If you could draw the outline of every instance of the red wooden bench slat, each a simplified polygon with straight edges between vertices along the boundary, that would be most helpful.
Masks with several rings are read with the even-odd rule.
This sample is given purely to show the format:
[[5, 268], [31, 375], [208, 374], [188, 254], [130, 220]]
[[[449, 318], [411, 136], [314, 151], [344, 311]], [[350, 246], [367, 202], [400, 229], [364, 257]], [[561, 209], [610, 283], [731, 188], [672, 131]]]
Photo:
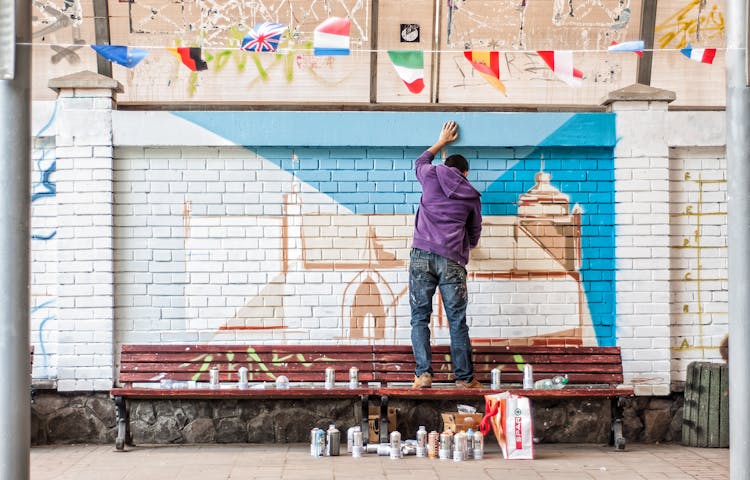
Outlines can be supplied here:
[[[619, 355], [598, 355], [594, 354], [584, 355], [564, 355], [556, 354], [552, 355], [532, 354], [522, 355], [523, 362], [519, 364], [529, 363], [533, 365], [546, 363], [551, 364], [557, 363], [566, 364], [578, 363], [583, 364], [621, 364], [621, 359]], [[501, 354], [494, 356], [487, 354], [474, 354], [472, 358], [475, 365], [480, 364], [518, 364], [512, 354]], [[398, 353], [400, 354], [375, 354], [375, 361], [383, 363], [414, 363], [414, 358], [412, 354]], [[449, 358], [445, 358], [447, 354], [433, 353], [432, 363], [450, 363]]]
[[[280, 345], [254, 345], [250, 346], [245, 344], [234, 345], [218, 344], [177, 344], [165, 345], [161, 344], [157, 345], [145, 344], [124, 344], [121, 348], [122, 353], [136, 353], [187, 352], [210, 353], [223, 352], [246, 353], [251, 350], [258, 353], [265, 352], [273, 352], [297, 354], [298, 353], [315, 353], [323, 351], [338, 352], [349, 352], [372, 353], [372, 347], [368, 345], [338, 345], [334, 344], [304, 345], [292, 345], [288, 344]], [[252, 350], [248, 349], [252, 346]]]
[[336, 370], [348, 373], [350, 367], [355, 366], [362, 372], [371, 371], [372, 367], [372, 363], [365, 363], [345, 362], [341, 363], [331, 362], [321, 362], [308, 365], [299, 363], [295, 364], [287, 364], [267, 365], [267, 370], [259, 368], [257, 368], [257, 364], [214, 362], [202, 363], [134, 363], [122, 364], [120, 368], [120, 372], [133, 372], [137, 371], [144, 372], [168, 373], [173, 372], [190, 372], [207, 371], [211, 367], [217, 367], [221, 373], [226, 372], [237, 372], [240, 367], [248, 365], [254, 367], [250, 371], [258, 372], [269, 371], [278, 374], [286, 372], [299, 372], [314, 371], [322, 374], [327, 367], [332, 367]]
[[[611, 354], [620, 355], [620, 347], [569, 346], [505, 346], [477, 345], [472, 347], [472, 352], [487, 353], [492, 353], [531, 354], [537, 353], [548, 354]], [[411, 353], [412, 349], [411, 345], [373, 345], [372, 349], [378, 359], [381, 353]], [[436, 345], [432, 347], [433, 353], [450, 353], [450, 345]]]
[[[209, 372], [174, 372], [164, 376], [154, 372], [124, 372], [120, 374], [120, 382], [124, 384], [158, 382], [162, 378], [166, 378], [178, 381], [183, 381], [194, 380], [200, 382], [209, 382]], [[260, 382], [264, 381], [273, 382], [280, 375], [286, 376], [290, 382], [324, 382], [324, 374], [321, 372], [288, 372], [277, 373], [251, 372], [247, 375], [250, 382]], [[220, 382], [237, 382], [238, 378], [236, 373], [220, 373]], [[348, 371], [336, 372], [335, 378], [336, 382], [348, 382]], [[362, 372], [359, 376], [359, 382], [369, 382], [373, 380], [372, 374]]]
[[328, 360], [339, 362], [352, 361], [367, 362], [372, 360], [372, 353], [322, 352], [299, 354], [292, 354], [260, 353], [256, 354], [238, 353], [231, 353], [231, 361], [226, 353], [222, 352], [218, 353], [165, 353], [122, 353], [121, 358], [121, 363], [170, 362], [199, 362], [209, 356], [213, 358], [220, 358], [225, 361], [230, 361], [237, 363], [255, 363], [258, 359], [266, 364], [324, 362]]
[[321, 387], [292, 387], [287, 389], [268, 388], [264, 389], [230, 389], [226, 388], [218, 389], [171, 389], [167, 390], [155, 388], [115, 388], [110, 391], [112, 396], [121, 396], [131, 398], [158, 399], [165, 398], [173, 398], [214, 399], [218, 397], [225, 398], [254, 398], [258, 397], [267, 398], [317, 398], [321, 397], [334, 398], [338, 397], [347, 398], [363, 395], [369, 395], [373, 394], [373, 389], [365, 387], [354, 389], [343, 388], [325, 389]]
[[419, 389], [392, 387], [386, 387], [378, 389], [379, 394], [391, 397], [425, 399], [481, 398], [485, 395], [507, 391], [512, 394], [534, 398], [562, 398], [579, 397], [583, 398], [598, 397], [607, 398], [633, 395], [633, 389], [623, 388], [616, 388], [596, 387], [588, 388], [584, 387], [574, 388], [567, 387], [561, 390], [536, 390], [508, 389], [492, 390], [488, 388], [471, 389], [441, 388]]
[[[619, 384], [624, 380], [622, 374], [590, 374], [580, 373], [578, 374], [568, 374], [569, 384], [595, 384], [602, 385]], [[411, 383], [414, 378], [413, 372], [391, 372], [379, 375], [374, 379], [380, 382], [398, 382]], [[436, 372], [433, 377], [433, 383], [454, 382], [454, 377], [452, 373], [444, 373]], [[522, 373], [509, 375], [502, 375], [502, 384], [522, 384]], [[478, 374], [477, 379], [483, 383], [488, 384], [490, 380], [489, 375], [482, 375]], [[550, 378], [553, 374], [546, 374], [543, 376], [536, 376], [535, 379]]]

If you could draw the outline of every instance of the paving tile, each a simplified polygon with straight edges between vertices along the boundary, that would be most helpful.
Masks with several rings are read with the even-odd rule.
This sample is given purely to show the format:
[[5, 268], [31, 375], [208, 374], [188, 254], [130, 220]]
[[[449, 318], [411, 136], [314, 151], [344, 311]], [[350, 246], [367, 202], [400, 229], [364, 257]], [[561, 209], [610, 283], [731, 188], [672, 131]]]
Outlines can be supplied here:
[[544, 444], [536, 446], [536, 460], [504, 460], [497, 446], [488, 448], [485, 459], [478, 461], [454, 462], [408, 456], [398, 460], [371, 455], [356, 459], [344, 454], [340, 457], [312, 458], [307, 444], [277, 445], [145, 445], [135, 447], [124, 453], [115, 451], [111, 445], [69, 445], [35, 447], [31, 449], [31, 480], [220, 480], [224, 479], [291, 480], [402, 480], [417, 478], [447, 480], [687, 480], [728, 480], [728, 449], [701, 449], [676, 445], [629, 445], [625, 452], [617, 452], [608, 446], [573, 444]]

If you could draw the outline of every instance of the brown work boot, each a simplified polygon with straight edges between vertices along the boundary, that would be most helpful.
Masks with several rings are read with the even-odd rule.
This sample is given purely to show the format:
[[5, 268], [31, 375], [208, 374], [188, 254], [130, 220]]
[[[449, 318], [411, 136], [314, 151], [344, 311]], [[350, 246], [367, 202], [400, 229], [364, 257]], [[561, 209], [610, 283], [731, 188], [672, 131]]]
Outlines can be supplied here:
[[431, 388], [432, 382], [432, 376], [429, 372], [425, 372], [418, 376], [415, 375], [414, 383], [413, 384], [413, 388], [417, 389], [422, 388]]
[[458, 388], [483, 388], [483, 385], [475, 378], [473, 378], [473, 379], [469, 381], [461, 380], [457, 380], [455, 383]]

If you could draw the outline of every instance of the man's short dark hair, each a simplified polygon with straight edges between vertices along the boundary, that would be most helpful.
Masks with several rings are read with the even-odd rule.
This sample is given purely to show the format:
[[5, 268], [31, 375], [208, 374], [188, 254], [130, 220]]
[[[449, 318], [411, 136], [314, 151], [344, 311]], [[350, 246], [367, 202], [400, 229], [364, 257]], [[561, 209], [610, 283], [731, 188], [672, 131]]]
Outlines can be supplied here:
[[459, 154], [455, 154], [448, 156], [444, 162], [445, 166], [456, 168], [462, 173], [469, 171], [469, 164], [466, 158]]

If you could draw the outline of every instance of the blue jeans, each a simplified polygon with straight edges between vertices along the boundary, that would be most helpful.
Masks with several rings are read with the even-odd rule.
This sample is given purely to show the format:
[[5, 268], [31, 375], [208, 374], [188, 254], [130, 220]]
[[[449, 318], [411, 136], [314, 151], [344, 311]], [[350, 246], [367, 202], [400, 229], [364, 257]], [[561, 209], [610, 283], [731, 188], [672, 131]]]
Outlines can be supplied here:
[[412, 248], [410, 257], [409, 276], [409, 284], [411, 315], [411, 338], [416, 365], [416, 376], [426, 372], [433, 374], [431, 365], [430, 324], [434, 292], [439, 287], [449, 326], [451, 341], [451, 357], [455, 379], [469, 381], [473, 380], [473, 366], [471, 356], [471, 347], [466, 317], [468, 299], [465, 268], [459, 264], [442, 256], [420, 249]]

